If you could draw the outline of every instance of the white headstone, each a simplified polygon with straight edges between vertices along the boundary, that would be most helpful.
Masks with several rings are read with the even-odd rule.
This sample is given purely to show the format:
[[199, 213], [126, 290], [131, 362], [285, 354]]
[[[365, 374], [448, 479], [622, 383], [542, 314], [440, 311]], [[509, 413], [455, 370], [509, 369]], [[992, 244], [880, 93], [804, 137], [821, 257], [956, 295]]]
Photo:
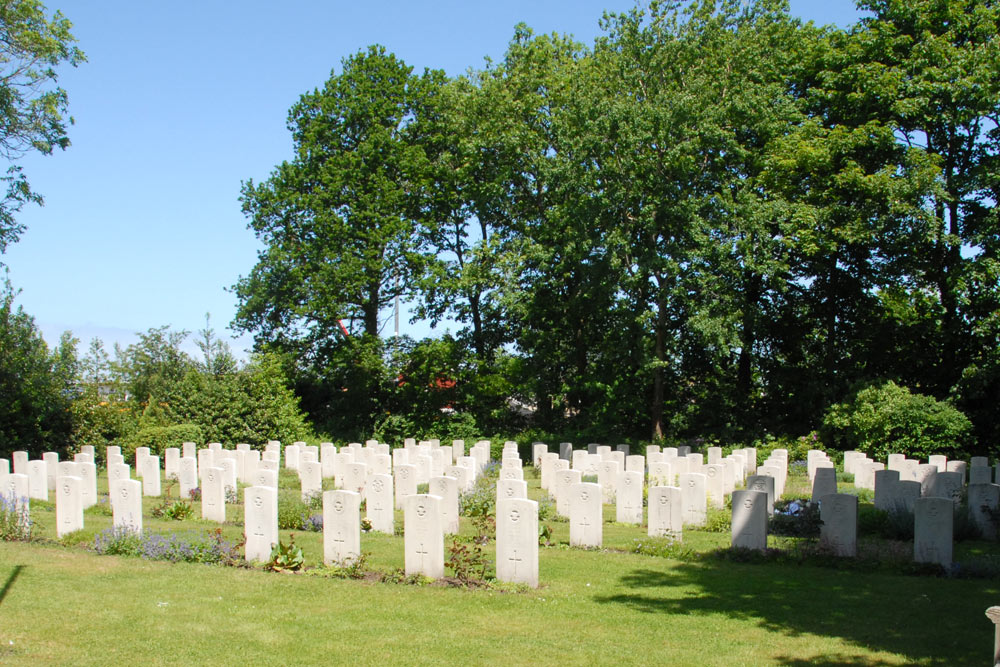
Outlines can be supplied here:
[[24, 451], [15, 451], [12, 453], [13, 465], [13, 470], [14, 474], [22, 474], [27, 475], [27, 468], [29, 460], [28, 452]]
[[498, 501], [497, 510], [496, 545], [496, 568], [497, 580], [525, 584], [535, 589], [538, 585], [538, 504], [533, 500], [508, 498]]
[[368, 465], [364, 463], [350, 463], [345, 466], [345, 470], [344, 489], [360, 493], [363, 498], [368, 474]]
[[250, 485], [278, 489], [278, 478], [279, 474], [276, 470], [258, 469], [254, 474], [250, 481]]
[[441, 578], [444, 574], [444, 536], [441, 518], [441, 497], [426, 494], [408, 495], [404, 500], [404, 555], [406, 575], [421, 574], [430, 578]]
[[567, 469], [556, 472], [555, 485], [556, 511], [561, 516], [569, 517], [571, 507], [569, 489], [572, 485], [580, 483], [582, 475], [579, 470], [573, 470]]
[[858, 496], [849, 494], [834, 493], [823, 496], [820, 500], [821, 532], [821, 543], [833, 552], [835, 556], [855, 558], [857, 551]]
[[322, 474], [322, 478], [335, 478], [336, 462], [337, 449], [333, 444], [327, 443], [323, 443], [320, 449], [320, 458]]
[[95, 463], [76, 463], [77, 475], [81, 478], [80, 489], [81, 502], [84, 509], [88, 508], [97, 504], [98, 497], [97, 492], [97, 468]]
[[899, 481], [900, 475], [899, 470], [887, 469], [886, 470], [876, 471], [874, 475], [874, 507], [879, 510], [888, 511], [893, 509], [895, 502], [895, 488]]
[[716, 509], [721, 509], [725, 507], [725, 498], [726, 492], [724, 470], [723, 464], [707, 464], [702, 467], [702, 471], [705, 477], [706, 483], [706, 492], [708, 505]]
[[217, 467], [207, 467], [202, 472], [201, 490], [202, 494], [201, 500], [202, 518], [210, 521], [225, 522], [226, 518], [225, 487], [222, 475], [222, 469]]
[[29, 480], [29, 494], [30, 498], [44, 501], [48, 501], [48, 480], [47, 465], [44, 460], [30, 460], [27, 465], [27, 473]]
[[114, 527], [136, 532], [142, 532], [143, 525], [142, 516], [142, 500], [143, 494], [142, 481], [127, 479], [111, 480], [109, 484], [109, 491], [113, 516], [113, 523]]
[[665, 461], [651, 463], [649, 467], [649, 476], [648, 480], [650, 487], [657, 486], [661, 486], [665, 487], [674, 485], [674, 478], [672, 470], [672, 463]]
[[925, 563], [937, 563], [946, 568], [952, 564], [954, 505], [952, 500], [944, 498], [925, 497], [914, 500], [914, 561]]
[[299, 471], [301, 498], [306, 502], [313, 498], [318, 498], [323, 494], [322, 469], [322, 464], [317, 461], [299, 462]]
[[265, 562], [269, 560], [272, 549], [279, 542], [277, 504], [277, 489], [269, 487], [251, 486], [245, 488], [244, 520], [245, 532], [245, 559], [250, 562]]
[[672, 486], [650, 486], [648, 494], [648, 535], [652, 537], [663, 537], [667, 536], [681, 539], [683, 522], [682, 517], [681, 488]]
[[83, 506], [81, 495], [82, 479], [74, 476], [63, 476], [58, 479], [56, 494], [56, 505], [57, 535], [60, 538], [67, 534], [83, 529], [84, 525]]
[[992, 483], [992, 470], [990, 467], [978, 466], [969, 467], [969, 485], [978, 484], [988, 484]]
[[929, 465], [933, 465], [937, 467], [938, 472], [947, 472], [947, 457], [943, 455], [930, 455], [928, 458]]
[[135, 456], [134, 461], [137, 477], [142, 477], [143, 464], [145, 457], [150, 456], [150, 448], [146, 447], [137, 447], [135, 450]]
[[205, 470], [210, 467], [215, 467], [215, 452], [210, 449], [198, 449], [197, 466], [199, 481], [203, 478]]
[[748, 476], [746, 483], [746, 490], [749, 490], [764, 493], [767, 497], [767, 511], [769, 517], [774, 514], [775, 489], [775, 480], [773, 476], [756, 474]]
[[626, 471], [620, 474], [616, 495], [616, 519], [617, 523], [643, 524], [643, 473], [636, 471]]
[[378, 532], [390, 535], [394, 534], [394, 515], [395, 509], [393, 496], [394, 484], [392, 476], [382, 473], [376, 473], [369, 478], [365, 491], [366, 517], [371, 523], [372, 529]]
[[540, 467], [541, 463], [541, 456], [548, 452], [548, 446], [544, 443], [534, 443], [532, 446], [532, 463], [535, 468]]
[[767, 494], [755, 491], [739, 490], [734, 492], [732, 500], [732, 547], [764, 551], [767, 544]]
[[602, 492], [600, 486], [594, 483], [575, 483], [568, 487], [566, 494], [569, 500], [570, 536], [570, 545], [582, 547], [601, 547], [603, 540], [603, 513]]
[[285, 447], [285, 469], [297, 470], [300, 462], [300, 446], [295, 444]]
[[459, 528], [458, 485], [456, 478], [439, 476], [430, 478], [429, 485], [429, 491], [430, 495], [441, 497], [442, 527], [445, 534], [458, 534]]
[[523, 481], [513, 480], [501, 480], [497, 481], [497, 502], [509, 499], [527, 499], [527, 483]]
[[166, 479], [177, 478], [181, 451], [180, 449], [171, 447], [164, 450], [164, 470]]
[[143, 460], [144, 468], [142, 476], [143, 494], [148, 497], [157, 497], [161, 495], [160, 460], [159, 456], [148, 455]]
[[121, 481], [131, 479], [129, 465], [122, 463], [119, 464], [111, 464], [108, 468], [108, 478], [109, 484], [115, 481]]
[[812, 494], [811, 499], [814, 501], [831, 494], [837, 494], [838, 490], [837, 487], [836, 470], [832, 467], [817, 467], [814, 471], [814, 476], [812, 486]]
[[523, 470], [519, 468], [502, 468], [500, 472], [500, 479], [507, 480], [519, 480], [523, 481]]
[[178, 478], [180, 494], [181, 499], [187, 501], [191, 499], [190, 494], [191, 490], [198, 487], [197, 462], [194, 457], [182, 457], [179, 462], [178, 474]]
[[938, 472], [934, 477], [934, 481], [931, 489], [929, 495], [933, 497], [948, 498], [952, 500], [957, 504], [961, 502], [964, 489], [964, 477], [962, 473], [944, 471], [946, 472]]
[[6, 499], [14, 505], [14, 510], [21, 512], [26, 518], [29, 514], [30, 508], [30, 484], [27, 474], [11, 473], [4, 476], [4, 482], [3, 487], [0, 491]]
[[59, 455], [55, 452], [47, 452], [42, 454], [42, 460], [46, 462], [47, 484], [47, 488], [50, 490], [55, 490], [55, 487], [57, 475], [57, 467], [59, 460]]
[[394, 471], [395, 501], [395, 505], [397, 509], [403, 509], [403, 501], [408, 496], [416, 494], [417, 485], [416, 478], [416, 466], [407, 464], [397, 465]]
[[360, 510], [361, 496], [358, 492], [339, 490], [331, 490], [323, 493], [323, 526], [324, 564], [331, 565], [349, 566], [361, 556], [360, 523]]
[[609, 504], [615, 502], [618, 483], [622, 471], [618, 462], [613, 460], [609, 460], [602, 461], [598, 467], [598, 483], [602, 490], [602, 502]]
[[704, 526], [707, 518], [707, 506], [706, 475], [699, 473], [682, 473], [679, 477], [679, 486], [681, 490], [682, 516], [684, 525], [693, 526]]

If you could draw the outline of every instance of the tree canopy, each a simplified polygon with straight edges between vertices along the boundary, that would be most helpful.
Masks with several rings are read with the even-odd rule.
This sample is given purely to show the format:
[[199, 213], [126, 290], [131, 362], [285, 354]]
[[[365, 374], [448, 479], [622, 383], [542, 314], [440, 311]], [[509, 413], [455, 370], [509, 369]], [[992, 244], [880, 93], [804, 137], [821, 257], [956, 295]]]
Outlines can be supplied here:
[[[297, 157], [280, 165], [266, 182], [244, 186], [244, 209], [265, 247], [251, 273], [238, 283], [238, 327], [255, 333], [259, 346], [281, 350], [309, 413], [336, 428], [358, 433], [386, 421], [388, 408], [432, 415], [445, 402], [486, 430], [516, 427], [599, 438], [747, 438], [769, 433], [803, 433], [820, 426], [825, 412], [869, 387], [892, 383], [963, 408], [984, 448], [999, 434], [992, 413], [1000, 393], [997, 169], [1000, 110], [1000, 5], [979, 0], [861, 1], [865, 19], [845, 29], [803, 24], [781, 0], [699, 0], [681, 3], [652, 2], [603, 19], [604, 34], [591, 46], [518, 26], [503, 59], [451, 80], [432, 70], [419, 76], [379, 46], [347, 58], [322, 89], [303, 96], [288, 116]], [[461, 329], [444, 343], [388, 345], [377, 338], [384, 310], [398, 295], [412, 300], [417, 318], [457, 321]], [[447, 399], [432, 392], [398, 404], [411, 374], [433, 386], [432, 362], [456, 382]], [[341, 335], [337, 320], [349, 322], [350, 339]]]
[[65, 62], [74, 66], [86, 60], [83, 52], [74, 45], [75, 39], [70, 32], [72, 25], [58, 10], [49, 19], [43, 4], [37, 0], [0, 0], [0, 155], [10, 164], [0, 179], [6, 186], [6, 192], [0, 194], [0, 255], [9, 243], [15, 242], [23, 231], [23, 226], [16, 221], [15, 216], [25, 203], [42, 203], [42, 195], [32, 190], [21, 168], [13, 163], [31, 150], [50, 155], [55, 148], [66, 149], [70, 144], [66, 127], [73, 121], [67, 117], [68, 97], [64, 90], [55, 85], [58, 79], [56, 67]]

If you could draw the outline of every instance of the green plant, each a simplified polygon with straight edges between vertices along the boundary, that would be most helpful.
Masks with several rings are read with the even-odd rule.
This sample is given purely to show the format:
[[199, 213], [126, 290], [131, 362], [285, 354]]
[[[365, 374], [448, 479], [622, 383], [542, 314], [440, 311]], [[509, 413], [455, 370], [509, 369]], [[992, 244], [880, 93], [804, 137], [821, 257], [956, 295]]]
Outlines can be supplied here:
[[276, 572], [295, 572], [301, 570], [304, 564], [304, 561], [302, 549], [294, 543], [294, 534], [291, 534], [287, 545], [280, 541], [272, 548], [269, 560], [264, 568]]
[[358, 580], [366, 578], [369, 574], [368, 563], [370, 555], [366, 551], [344, 563], [340, 564], [336, 563], [328, 566], [328, 571], [332, 577]]
[[547, 524], [539, 522], [539, 537], [538, 541], [540, 546], [550, 546], [552, 543], [552, 528]]
[[669, 537], [644, 537], [633, 541], [631, 549], [632, 553], [663, 558], [670, 558], [687, 561], [697, 560], [698, 556], [695, 551], [683, 544], [681, 540]]
[[278, 528], [284, 530], [301, 530], [311, 515], [310, 506], [301, 499], [301, 495], [296, 492], [279, 494], [278, 507]]
[[455, 577], [464, 585], [485, 580], [491, 563], [483, 548], [483, 542], [475, 538], [471, 539], [456, 536], [449, 547], [449, 557], [445, 565], [453, 570]]
[[190, 518], [194, 512], [192, 505], [188, 502], [181, 500], [172, 500], [165, 495], [163, 501], [159, 504], [153, 507], [150, 511], [151, 516], [158, 518], [163, 518], [180, 521]]
[[901, 453], [910, 457], [926, 459], [931, 454], [957, 455], [973, 445], [973, 426], [966, 416], [951, 404], [926, 395], [915, 394], [891, 381], [886, 383], [863, 388], [849, 401], [831, 406], [825, 414], [822, 427], [823, 439], [834, 444], [838, 449], [862, 451], [876, 460], [883, 460], [891, 453]]
[[707, 512], [706, 517], [706, 522], [703, 528], [706, 532], [710, 532], [727, 533], [731, 531], [731, 510], [710, 508]]

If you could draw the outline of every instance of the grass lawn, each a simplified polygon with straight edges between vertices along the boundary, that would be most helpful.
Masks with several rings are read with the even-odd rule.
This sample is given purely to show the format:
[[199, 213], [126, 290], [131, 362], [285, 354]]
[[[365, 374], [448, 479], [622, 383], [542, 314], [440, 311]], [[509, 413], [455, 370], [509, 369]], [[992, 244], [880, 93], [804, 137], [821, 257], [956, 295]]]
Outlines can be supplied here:
[[[94, 508], [85, 515], [86, 529], [59, 542], [49, 539], [32, 543], [0, 542], [0, 661], [4, 664], [417, 664], [465, 663], [552, 664], [785, 665], [956, 665], [989, 664], [994, 630], [983, 611], [1000, 600], [996, 579], [954, 579], [869, 572], [783, 563], [740, 563], [711, 558], [693, 562], [629, 553], [633, 540], [644, 537], [644, 528], [606, 523], [604, 551], [568, 549], [568, 523], [553, 522], [555, 546], [540, 550], [540, 589], [517, 592], [424, 585], [393, 584], [98, 555], [89, 549], [97, 532], [111, 525], [111, 517]], [[372, 566], [383, 570], [403, 566], [403, 537], [366, 534], [361, 539]], [[193, 519], [177, 522], [149, 518], [148, 510], [160, 501], [146, 499], [146, 527], [157, 532], [204, 530], [218, 525]], [[728, 545], [729, 534], [686, 530], [684, 544], [700, 552]], [[32, 515], [41, 538], [54, 538], [54, 507], [33, 501]], [[322, 560], [321, 534], [295, 531], [310, 567]], [[233, 506], [223, 532], [235, 539], [241, 532], [242, 506]], [[967, 552], [997, 553], [996, 545], [974, 542], [957, 545], [956, 558]], [[290, 489], [296, 478], [282, 474], [281, 485]], [[529, 479], [533, 496], [538, 498], [537, 480]]]

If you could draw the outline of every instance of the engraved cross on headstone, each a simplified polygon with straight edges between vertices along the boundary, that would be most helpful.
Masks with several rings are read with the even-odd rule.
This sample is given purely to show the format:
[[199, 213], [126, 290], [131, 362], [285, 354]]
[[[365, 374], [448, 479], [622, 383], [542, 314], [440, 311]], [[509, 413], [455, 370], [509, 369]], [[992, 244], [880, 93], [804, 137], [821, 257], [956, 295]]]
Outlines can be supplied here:
[[513, 564], [513, 573], [516, 577], [516, 572], [517, 564], [524, 559], [517, 557], [517, 549], [513, 549], [513, 555], [509, 559]]
[[420, 554], [421, 558], [421, 568], [425, 567], [424, 566], [424, 557], [428, 555], [429, 553], [424, 546], [422, 542], [417, 546], [418, 547], [415, 553]]

